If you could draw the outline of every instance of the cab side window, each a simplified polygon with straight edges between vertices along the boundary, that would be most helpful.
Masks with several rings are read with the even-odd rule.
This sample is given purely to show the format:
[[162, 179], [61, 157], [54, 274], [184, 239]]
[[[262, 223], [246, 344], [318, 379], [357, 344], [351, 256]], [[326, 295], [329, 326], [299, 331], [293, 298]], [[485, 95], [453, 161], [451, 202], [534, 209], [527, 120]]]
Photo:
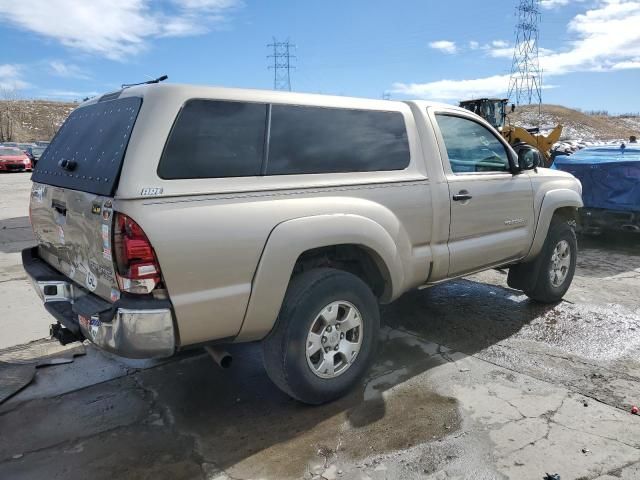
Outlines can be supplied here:
[[453, 174], [460, 174], [480, 172], [506, 172], [510, 171], [509, 157], [504, 145], [499, 141], [495, 134], [484, 126], [469, 119], [450, 115], [436, 114], [437, 122], [444, 140]]

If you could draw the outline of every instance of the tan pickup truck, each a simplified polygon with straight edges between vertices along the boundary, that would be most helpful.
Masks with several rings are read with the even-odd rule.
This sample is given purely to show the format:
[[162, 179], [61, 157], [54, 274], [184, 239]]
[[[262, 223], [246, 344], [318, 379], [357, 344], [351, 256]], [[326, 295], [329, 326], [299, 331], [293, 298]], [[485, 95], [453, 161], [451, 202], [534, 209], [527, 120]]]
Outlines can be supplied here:
[[581, 184], [568, 173], [536, 167], [540, 153], [528, 148], [516, 154], [488, 123], [462, 108], [422, 101], [389, 101], [278, 92], [161, 84], [130, 87], [83, 103], [70, 116], [42, 156], [34, 172], [29, 214], [38, 245], [23, 252], [23, 263], [47, 309], [57, 321], [51, 332], [63, 342], [86, 339], [103, 349], [128, 357], [166, 357], [188, 347], [206, 347], [218, 355], [225, 343], [262, 341], [266, 371], [279, 387], [302, 402], [323, 403], [344, 394], [363, 375], [373, 357], [378, 339], [379, 304], [391, 302], [407, 291], [494, 267], [509, 268], [508, 284], [540, 302], [560, 301], [572, 281], [578, 252], [572, 222], [581, 203]]

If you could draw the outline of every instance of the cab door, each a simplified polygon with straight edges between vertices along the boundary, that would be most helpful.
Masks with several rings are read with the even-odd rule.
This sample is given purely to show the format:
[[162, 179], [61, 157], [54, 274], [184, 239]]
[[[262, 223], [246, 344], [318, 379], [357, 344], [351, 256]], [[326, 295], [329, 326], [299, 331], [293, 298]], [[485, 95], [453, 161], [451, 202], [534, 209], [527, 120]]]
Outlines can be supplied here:
[[450, 222], [448, 243], [450, 256], [449, 276], [461, 275], [521, 258], [528, 252], [533, 237], [534, 221], [533, 196], [532, 186], [528, 173], [512, 174], [508, 147], [495, 130], [472, 117], [457, 113], [437, 113], [435, 117], [440, 133], [442, 159], [450, 194]]

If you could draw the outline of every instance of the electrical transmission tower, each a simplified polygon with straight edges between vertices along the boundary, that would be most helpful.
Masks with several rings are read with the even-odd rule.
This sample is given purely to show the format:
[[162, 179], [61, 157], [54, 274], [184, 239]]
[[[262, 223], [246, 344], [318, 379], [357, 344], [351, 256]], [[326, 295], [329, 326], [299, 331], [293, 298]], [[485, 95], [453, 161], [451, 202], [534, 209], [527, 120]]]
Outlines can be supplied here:
[[273, 42], [267, 45], [274, 52], [266, 58], [273, 59], [273, 64], [267, 68], [274, 70], [274, 90], [280, 90], [291, 91], [291, 69], [295, 69], [295, 66], [291, 65], [291, 59], [297, 58], [290, 53], [296, 46], [289, 41], [279, 42], [273, 37]]
[[541, 87], [541, 75], [539, 63], [539, 54], [538, 49], [540, 13], [539, 0], [519, 0], [519, 4], [516, 10], [516, 14], [518, 18], [516, 28], [516, 38], [509, 85], [509, 99], [517, 105], [537, 103], [539, 106], [542, 102]]

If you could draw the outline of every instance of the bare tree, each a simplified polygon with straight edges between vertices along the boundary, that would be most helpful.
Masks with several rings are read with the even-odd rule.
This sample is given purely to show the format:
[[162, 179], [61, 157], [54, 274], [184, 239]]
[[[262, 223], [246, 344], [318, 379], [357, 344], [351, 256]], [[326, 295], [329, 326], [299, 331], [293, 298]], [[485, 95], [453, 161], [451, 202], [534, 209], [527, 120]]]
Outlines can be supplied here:
[[16, 133], [16, 125], [22, 118], [24, 116], [19, 104], [19, 95], [15, 89], [2, 88], [0, 91], [0, 98], [1, 102], [0, 107], [0, 142], [14, 141]]
[[49, 140], [51, 140], [56, 133], [59, 127], [58, 126], [54, 117], [52, 116], [47, 119], [47, 120], [44, 126], [44, 136]]

